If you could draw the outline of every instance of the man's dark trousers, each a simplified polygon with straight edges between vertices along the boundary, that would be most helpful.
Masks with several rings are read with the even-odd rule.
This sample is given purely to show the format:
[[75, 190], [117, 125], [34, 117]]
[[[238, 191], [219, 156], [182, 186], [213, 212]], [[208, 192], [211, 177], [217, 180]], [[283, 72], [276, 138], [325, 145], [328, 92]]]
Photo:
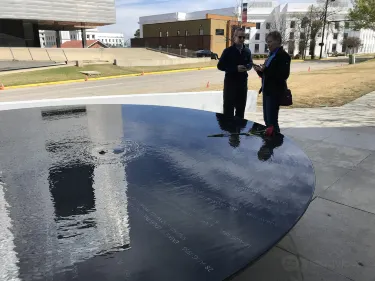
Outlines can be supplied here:
[[[224, 82], [223, 101], [223, 111], [224, 115], [229, 116], [235, 116], [243, 119], [244, 117], [247, 99], [247, 94], [248, 88], [247, 83], [247, 79], [241, 79], [225, 78]], [[235, 109], [235, 114], [233, 113]]]
[[263, 110], [264, 120], [266, 124], [267, 127], [272, 126], [274, 126], [274, 129], [276, 132], [280, 132], [279, 124], [278, 123], [278, 115], [280, 106], [277, 98], [278, 97], [265, 95], [263, 93]]

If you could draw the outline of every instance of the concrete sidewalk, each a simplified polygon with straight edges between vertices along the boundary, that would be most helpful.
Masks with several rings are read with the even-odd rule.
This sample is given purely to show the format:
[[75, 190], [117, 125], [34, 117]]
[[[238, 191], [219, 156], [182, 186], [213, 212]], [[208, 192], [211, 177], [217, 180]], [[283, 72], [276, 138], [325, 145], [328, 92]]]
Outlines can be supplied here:
[[[351, 103], [338, 108], [304, 109], [282, 109], [280, 115], [280, 119], [283, 133], [293, 139], [302, 147], [313, 162], [317, 179], [317, 185], [314, 199], [307, 211], [295, 228], [273, 249], [254, 265], [233, 280], [240, 281], [244, 280], [269, 281], [316, 281], [320, 280], [331, 281], [353, 280], [358, 281], [375, 281], [375, 275], [375, 91]], [[258, 109], [257, 113], [247, 115], [248, 119], [263, 123], [262, 114]]]

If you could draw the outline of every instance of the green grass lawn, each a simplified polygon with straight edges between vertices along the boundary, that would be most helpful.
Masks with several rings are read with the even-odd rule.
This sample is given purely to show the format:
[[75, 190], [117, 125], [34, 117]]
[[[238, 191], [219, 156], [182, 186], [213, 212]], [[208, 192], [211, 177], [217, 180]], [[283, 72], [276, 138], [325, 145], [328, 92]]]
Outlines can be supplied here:
[[23, 72], [13, 73], [0, 75], [0, 83], [2, 83], [6, 86], [13, 86], [49, 82], [64, 81], [69, 80], [84, 79], [84, 75], [79, 71], [97, 71], [101, 73], [100, 77], [114, 76], [118, 75], [135, 74], [145, 72], [155, 72], [169, 70], [173, 70], [189, 68], [217, 66], [217, 61], [213, 61], [196, 64], [187, 64], [166, 66], [146, 67], [119, 67], [114, 65], [106, 64], [89, 65], [82, 67], [70, 66]]

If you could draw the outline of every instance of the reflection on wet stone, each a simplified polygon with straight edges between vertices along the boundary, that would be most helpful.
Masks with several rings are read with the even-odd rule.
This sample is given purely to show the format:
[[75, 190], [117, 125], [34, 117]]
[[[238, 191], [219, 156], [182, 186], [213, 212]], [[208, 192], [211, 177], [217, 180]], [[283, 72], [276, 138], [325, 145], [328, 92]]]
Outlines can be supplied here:
[[[262, 126], [245, 120], [232, 120], [207, 112], [165, 107], [118, 105], [87, 106], [20, 110], [0, 112], [0, 160], [0, 280], [224, 280], [252, 262], [287, 233], [307, 207], [314, 191], [314, 176], [311, 163], [303, 152], [290, 141], [282, 136], [272, 139], [266, 139], [256, 135], [240, 135], [251, 130], [262, 130]], [[221, 131], [229, 136], [216, 138], [206, 138]]]

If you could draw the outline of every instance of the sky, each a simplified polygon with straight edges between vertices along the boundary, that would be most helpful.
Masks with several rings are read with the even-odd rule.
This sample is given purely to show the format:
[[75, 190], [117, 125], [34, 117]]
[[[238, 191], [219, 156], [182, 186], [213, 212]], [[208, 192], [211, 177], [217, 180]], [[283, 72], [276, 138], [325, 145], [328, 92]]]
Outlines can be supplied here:
[[[139, 22], [139, 17], [144, 16], [176, 12], [189, 12], [203, 10], [222, 8], [233, 7], [239, 4], [239, 0], [161, 0], [116, 0], [116, 5], [117, 23], [113, 25], [102, 27], [99, 29], [103, 32], [116, 32], [123, 33], [126, 39], [131, 38], [139, 27], [138, 20]], [[306, 0], [299, 0], [287, 1], [281, 0], [280, 3], [287, 2], [306, 2]]]

